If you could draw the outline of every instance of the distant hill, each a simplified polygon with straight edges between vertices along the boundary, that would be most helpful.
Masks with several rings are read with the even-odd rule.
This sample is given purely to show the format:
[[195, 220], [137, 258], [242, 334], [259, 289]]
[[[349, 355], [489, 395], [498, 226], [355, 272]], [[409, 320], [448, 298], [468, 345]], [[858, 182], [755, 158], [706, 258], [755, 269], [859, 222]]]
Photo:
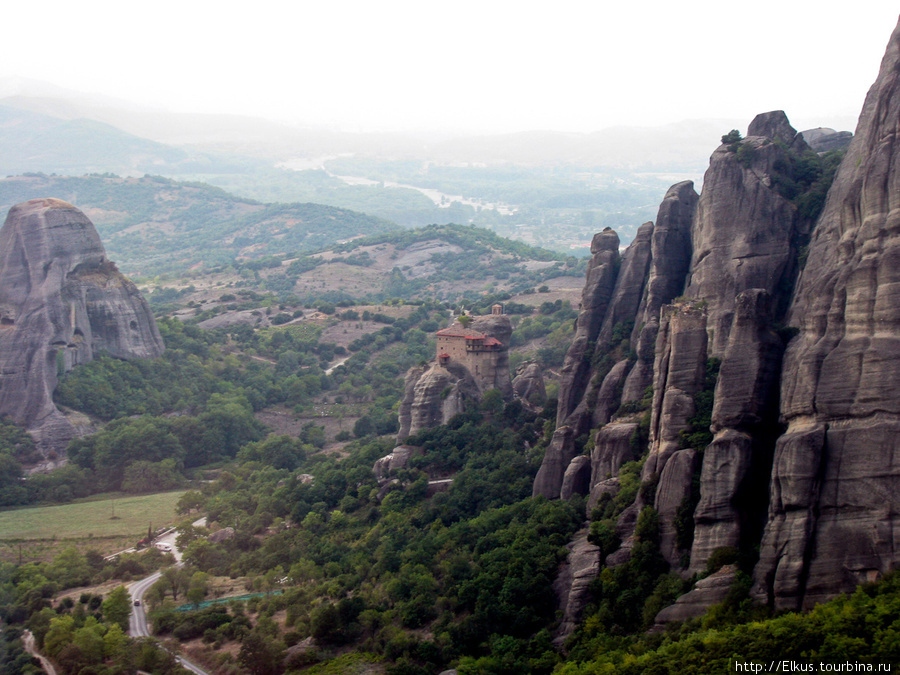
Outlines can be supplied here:
[[33, 174], [0, 179], [0, 213], [5, 214], [12, 205], [34, 198], [55, 197], [70, 202], [82, 209], [95, 224], [111, 257], [126, 274], [134, 276], [155, 275], [167, 272], [181, 273], [197, 265], [212, 266], [232, 263], [236, 260], [259, 258], [276, 253], [317, 251], [349, 238], [397, 229], [397, 225], [389, 221], [348, 210], [316, 204], [266, 204], [233, 196], [222, 190], [200, 183], [185, 183], [157, 176], [126, 178], [110, 175], [95, 175], [72, 177]]
[[140, 175], [146, 173], [194, 173], [202, 171], [227, 171], [227, 162], [217, 160], [208, 155], [167, 145], [135, 136], [110, 125], [90, 119], [62, 119], [6, 106], [0, 106], [0, 174], [12, 174], [41, 171], [46, 173], [75, 174], [109, 171], [126, 175]]
[[351, 133], [319, 128], [313, 129], [239, 116], [175, 114], [32, 82], [0, 81], [0, 176], [36, 172], [76, 175], [108, 172], [124, 176], [161, 175], [182, 180], [201, 181], [249, 199], [265, 202], [310, 202], [363, 212], [409, 227], [453, 223], [474, 224], [529, 243], [566, 252], [587, 253], [591, 235], [606, 226], [615, 227], [627, 244], [639, 224], [654, 217], [658, 201], [672, 182], [701, 178], [709, 145], [734, 125], [729, 122], [690, 122], [658, 128], [609, 130], [592, 134], [541, 132], [474, 137], [426, 134]]
[[268, 295], [281, 306], [301, 305], [379, 303], [389, 299], [460, 302], [485, 314], [493, 302], [506, 302], [515, 297], [515, 303], [534, 306], [559, 300], [578, 304], [588, 259], [569, 257], [500, 237], [487, 230], [470, 226], [436, 225], [412, 230], [391, 232], [360, 238], [311, 254], [270, 255], [241, 262], [234, 267], [218, 268], [191, 274], [190, 278], [171, 283], [149, 284], [154, 305], [193, 306], [202, 320], [217, 319], [203, 325], [207, 327], [257, 320], [252, 310], [259, 306], [234, 305], [234, 298], [219, 299], [225, 288], [243, 289], [240, 293], [255, 295], [258, 302]]
[[301, 297], [317, 293], [316, 284], [322, 284], [355, 299], [385, 297], [440, 299], [453, 302], [468, 297], [474, 300], [488, 293], [519, 293], [531, 291], [546, 281], [564, 276], [576, 278], [580, 283], [584, 273], [586, 260], [570, 257], [501, 237], [486, 229], [457, 225], [435, 225], [412, 230], [391, 232], [353, 240], [317, 254], [292, 261], [283, 268], [288, 281], [296, 279], [290, 290]]

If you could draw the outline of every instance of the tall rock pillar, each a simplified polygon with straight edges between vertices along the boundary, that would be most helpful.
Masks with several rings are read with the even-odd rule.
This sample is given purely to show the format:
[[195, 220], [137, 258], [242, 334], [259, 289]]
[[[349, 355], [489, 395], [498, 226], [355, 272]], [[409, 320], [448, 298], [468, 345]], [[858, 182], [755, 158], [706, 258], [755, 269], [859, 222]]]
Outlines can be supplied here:
[[789, 323], [800, 330], [786, 351], [782, 380], [781, 415], [788, 428], [776, 447], [772, 476], [770, 509], [755, 574], [755, 596], [783, 608], [806, 607], [854, 587], [859, 582], [874, 579], [900, 564], [900, 398], [897, 387], [900, 382], [900, 25], [891, 36], [878, 77], [867, 96], [856, 134], [840, 167], [811, 240], [808, 256], [789, 315]]
[[52, 397], [59, 375], [78, 364], [88, 362], [101, 350], [120, 358], [156, 357], [163, 352], [163, 343], [151, 311], [134, 284], [122, 275], [107, 257], [94, 226], [84, 214], [71, 204], [54, 199], [37, 199], [12, 207], [0, 232], [0, 414], [8, 415], [17, 423], [27, 427], [42, 450], [63, 451], [75, 430], [53, 404]]

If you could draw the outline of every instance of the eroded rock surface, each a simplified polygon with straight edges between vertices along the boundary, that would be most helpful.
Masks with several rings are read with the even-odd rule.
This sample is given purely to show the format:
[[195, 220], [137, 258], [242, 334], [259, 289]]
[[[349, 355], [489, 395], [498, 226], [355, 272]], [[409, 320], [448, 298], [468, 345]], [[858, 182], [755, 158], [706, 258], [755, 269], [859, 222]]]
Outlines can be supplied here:
[[893, 33], [877, 79], [867, 97], [857, 131], [832, 186], [809, 247], [809, 257], [799, 281], [789, 321], [801, 331], [787, 349], [781, 383], [781, 414], [789, 429], [778, 441], [772, 474], [770, 508], [756, 573], [756, 596], [784, 608], [805, 607], [852, 588], [858, 582], [878, 577], [900, 563], [900, 494], [896, 489], [900, 476], [900, 396], [896, 387], [900, 379], [900, 132], [900, 28]]
[[593, 237], [591, 249], [593, 256], [589, 262], [579, 315], [576, 321], [575, 335], [566, 356], [561, 373], [556, 424], [563, 425], [581, 401], [591, 377], [590, 358], [614, 290], [619, 262], [619, 237], [611, 228], [607, 228]]
[[558, 574], [554, 587], [562, 617], [553, 639], [554, 646], [561, 647], [574, 630], [590, 597], [589, 587], [600, 571], [600, 549], [587, 541], [588, 530], [580, 530], [575, 536], [572, 542], [568, 545], [569, 553]]
[[[639, 513], [650, 505], [658, 512], [660, 551], [672, 569], [685, 575], [704, 570], [717, 551], [734, 548], [746, 559], [759, 550], [752, 595], [778, 609], [806, 608], [900, 566], [900, 393], [900, 77], [900, 32], [895, 31], [857, 129], [816, 222], [829, 166], [814, 155], [843, 143], [850, 136], [823, 129], [797, 134], [781, 110], [757, 115], [743, 140], [729, 134], [712, 156], [699, 200], [688, 182], [670, 188], [655, 224], [642, 226], [640, 235], [619, 260], [611, 230], [596, 236], [575, 336], [561, 374], [557, 427], [534, 483], [534, 494], [551, 498], [570, 494], [585, 470], [584, 445], [593, 436], [588, 509], [632, 483], [618, 474], [625, 460], [646, 455], [635, 501], [616, 516], [616, 532], [623, 544], [603, 562], [610, 567], [629, 560]], [[706, 580], [659, 619], [663, 622], [697, 615], [726, 594], [734, 575], [725, 571]]]
[[513, 391], [516, 397], [530, 405], [536, 407], [543, 406], [547, 398], [541, 365], [533, 360], [520, 365], [512, 382]]
[[733, 318], [735, 298], [743, 291], [755, 288], [763, 289], [772, 294], [784, 287], [795, 271], [796, 252], [794, 243], [798, 233], [797, 207], [776, 189], [776, 167], [790, 163], [789, 146], [802, 148], [806, 144], [790, 125], [782, 111], [759, 115], [751, 124], [747, 136], [736, 149], [724, 144], [715, 151], [704, 179], [704, 187], [698, 203], [693, 229], [693, 257], [686, 295], [708, 305], [711, 356], [721, 356], [727, 346]]
[[736, 578], [738, 571], [736, 565], [726, 565], [714, 573], [696, 583], [692, 590], [678, 598], [676, 602], [660, 611], [655, 618], [654, 630], [658, 630], [673, 622], [681, 622], [702, 616], [711, 605], [724, 601], [728, 595]]
[[401, 441], [423, 430], [444, 424], [464, 410], [467, 402], [477, 402], [480, 398], [479, 389], [471, 373], [462, 365], [452, 362], [445, 364], [434, 363], [430, 366], [413, 368], [407, 374], [405, 381], [405, 392], [399, 412], [400, 431], [397, 436]]
[[0, 232], [0, 411], [27, 428], [45, 453], [62, 451], [76, 431], [56, 408], [51, 398], [60, 374], [93, 359], [101, 350], [120, 358], [156, 357], [162, 353], [164, 346], [150, 309], [133, 283], [123, 276], [107, 258], [93, 223], [76, 207], [57, 199], [38, 199], [12, 207]]

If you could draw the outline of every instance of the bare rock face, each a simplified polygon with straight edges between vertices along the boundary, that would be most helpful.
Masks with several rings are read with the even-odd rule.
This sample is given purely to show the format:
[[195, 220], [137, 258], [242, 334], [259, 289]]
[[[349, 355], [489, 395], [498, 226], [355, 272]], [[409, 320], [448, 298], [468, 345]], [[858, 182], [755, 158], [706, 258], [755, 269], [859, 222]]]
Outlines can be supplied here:
[[900, 26], [891, 37], [878, 77], [868, 94], [854, 139], [835, 179], [810, 244], [808, 260], [800, 278], [788, 320], [801, 331], [788, 347], [783, 368], [781, 414], [789, 429], [777, 442], [772, 474], [770, 508], [755, 577], [755, 595], [782, 608], [806, 607], [882, 574], [900, 564], [900, 495], [896, 488], [900, 475], [900, 397], [896, 391], [900, 376], [900, 208]]
[[81, 211], [64, 201], [40, 198], [12, 207], [0, 232], [0, 411], [28, 429], [44, 451], [62, 451], [75, 433], [72, 426], [55, 407], [51, 398], [60, 374], [89, 361], [102, 350], [118, 358], [158, 357], [164, 345], [148, 306], [133, 283], [123, 276], [106, 256], [95, 227]]
[[715, 549], [727, 546], [738, 547], [750, 538], [759, 539], [759, 513], [766, 508], [765, 496], [771, 464], [771, 448], [778, 430], [777, 419], [778, 386], [783, 348], [782, 342], [772, 329], [772, 299], [765, 290], [753, 289], [742, 293], [736, 298], [733, 325], [722, 361], [716, 386], [711, 429], [716, 436], [705, 450], [701, 478], [701, 498], [695, 513], [695, 536], [691, 558], [691, 570], [700, 572]]
[[600, 549], [586, 540], [589, 532], [585, 529], [578, 532], [572, 542], [568, 545], [569, 553], [558, 574], [553, 586], [562, 615], [560, 624], [554, 635], [553, 642], [558, 648], [562, 647], [577, 625], [582, 613], [590, 598], [589, 586], [600, 572]]
[[590, 428], [599, 428], [608, 423], [620, 404], [623, 384], [632, 365], [630, 360], [622, 360], [615, 364], [600, 382], [600, 386], [596, 387], [597, 378], [593, 379], [584, 399], [576, 411], [579, 412], [583, 409], [583, 418], [590, 421]]
[[814, 152], [821, 153], [837, 150], [843, 150], [849, 147], [853, 137], [852, 133], [848, 131], [839, 131], [829, 128], [820, 127], [815, 129], [805, 130], [801, 132], [805, 141]]
[[707, 318], [705, 308], [701, 305], [687, 302], [667, 306], [664, 311], [657, 342], [657, 353], [655, 366], [654, 397], [651, 410], [650, 453], [643, 471], [643, 478], [647, 480], [660, 475], [669, 457], [682, 447], [680, 434], [696, 411], [694, 395], [701, 390], [705, 376], [707, 357]]
[[561, 426], [556, 429], [546, 450], [545, 455], [534, 481], [532, 496], [543, 496], [549, 499], [555, 499], [559, 497], [566, 469], [576, 454], [574, 430], [568, 426]]
[[546, 390], [541, 365], [534, 361], [530, 361], [520, 365], [512, 382], [513, 391], [516, 397], [532, 406], [543, 406], [546, 401]]
[[[735, 547], [746, 555], [759, 548], [752, 595], [778, 609], [807, 608], [900, 566], [900, 394], [900, 70], [900, 25], [891, 38], [878, 79], [868, 95], [858, 127], [816, 223], [810, 221], [817, 185], [802, 184], [820, 134], [808, 134], [813, 150], [779, 110], [758, 116], [750, 125], [747, 139], [723, 145], [714, 152], [699, 200], [688, 183], [672, 187], [660, 209], [660, 219], [618, 263], [612, 232], [598, 234], [573, 344], [562, 373], [557, 428], [535, 481], [534, 494], [556, 499], [568, 473], [573, 482], [585, 469], [580, 445], [589, 429], [595, 429], [588, 507], [620, 489], [621, 463], [646, 452], [641, 491], [615, 522], [622, 546], [602, 562], [609, 567], [628, 561], [635, 538], [635, 524], [642, 507], [653, 505], [659, 517], [661, 552], [673, 569], [699, 573], [718, 548]], [[659, 623], [696, 616], [726, 595], [736, 572], [722, 569], [659, 616]], [[643, 411], [652, 389], [648, 447], [636, 447]], [[702, 449], [695, 434], [710, 404], [712, 441]], [[709, 399], [714, 361], [720, 363], [712, 404]], [[620, 328], [635, 321], [627, 343]], [[810, 241], [803, 271], [801, 249]], [[637, 288], [643, 288], [639, 307], [634, 304]]]
[[593, 256], [588, 265], [586, 284], [582, 296], [581, 310], [577, 319], [575, 333], [572, 344], [567, 352], [561, 374], [556, 425], [562, 425], [579, 404], [590, 379], [590, 356], [604, 319], [615, 286], [619, 257], [619, 239], [615, 232], [608, 228], [594, 236], [591, 248]]
[[583, 454], [574, 458], [569, 464], [564, 474], [563, 481], [560, 492], [559, 498], [563, 500], [567, 500], [575, 495], [581, 495], [586, 496], [590, 490], [591, 466], [591, 459]]
[[711, 356], [721, 356], [727, 345], [734, 312], [734, 301], [738, 294], [752, 288], [761, 288], [772, 294], [793, 275], [796, 256], [794, 245], [797, 233], [797, 208], [776, 189], [774, 180], [777, 165], [789, 163], [788, 146], [804, 144], [801, 138], [791, 127], [782, 111], [760, 115], [751, 123], [747, 137], [735, 152], [730, 145], [722, 145], [714, 153], [704, 179], [704, 190], [699, 200], [693, 231], [693, 257], [687, 296], [708, 303]]
[[653, 380], [653, 367], [656, 339], [659, 328], [660, 308], [682, 294], [691, 259], [691, 226], [698, 198], [691, 181], [684, 181], [669, 188], [659, 208], [656, 223], [652, 232], [650, 265], [644, 295], [638, 310], [632, 339], [638, 359], [629, 375], [622, 393], [622, 401], [639, 400]]
[[400, 427], [397, 438], [402, 441], [422, 430], [445, 424], [455, 416], [463, 412], [467, 402], [477, 402], [480, 398], [479, 388], [473, 377], [465, 367], [459, 364], [451, 362], [444, 365], [434, 364], [426, 368], [412, 368], [407, 374], [405, 381], [405, 392], [399, 412]]
[[686, 553], [679, 542], [676, 523], [679, 512], [686, 500], [690, 498], [693, 478], [699, 459], [699, 452], [691, 447], [675, 451], [667, 460], [660, 475], [654, 506], [659, 515], [660, 527], [660, 551], [673, 569], [682, 569], [682, 556]]
[[377, 460], [373, 466], [373, 472], [380, 483], [386, 481], [391, 473], [406, 467], [411, 457], [421, 453], [421, 448], [415, 446], [401, 445], [396, 447], [387, 455]]
[[711, 605], [724, 601], [728, 595], [736, 578], [738, 571], [736, 565], [726, 565], [709, 576], [697, 582], [692, 590], [679, 598], [676, 603], [665, 608], [658, 613], [652, 630], [658, 630], [673, 622], [681, 622], [702, 616]]
[[630, 323], [634, 321], [643, 297], [651, 260], [652, 238], [654, 226], [651, 221], [640, 226], [632, 243], [626, 250], [622, 258], [620, 272], [617, 277], [610, 304], [597, 339], [599, 343], [606, 343], [610, 341], [617, 325]]
[[617, 476], [622, 465], [629, 461], [636, 459], [636, 450], [633, 446], [632, 439], [637, 430], [637, 423], [629, 422], [609, 423], [599, 430], [595, 437], [595, 444], [591, 456], [592, 472], [591, 483], [596, 484], [600, 482]]

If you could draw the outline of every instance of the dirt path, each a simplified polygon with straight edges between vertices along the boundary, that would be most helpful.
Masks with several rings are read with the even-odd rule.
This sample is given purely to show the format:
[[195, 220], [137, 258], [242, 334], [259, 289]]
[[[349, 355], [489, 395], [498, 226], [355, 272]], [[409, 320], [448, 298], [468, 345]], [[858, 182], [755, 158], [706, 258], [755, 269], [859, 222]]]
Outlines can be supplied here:
[[35, 648], [35, 639], [33, 635], [30, 631], [26, 630], [23, 633], [22, 639], [26, 652], [39, 660], [42, 668], [47, 675], [57, 675], [57, 671], [49, 659], [38, 653]]
[[324, 372], [326, 375], [330, 375], [336, 368], [342, 365], [352, 357], [348, 356], [347, 357], [340, 359], [333, 364], [328, 367]]

